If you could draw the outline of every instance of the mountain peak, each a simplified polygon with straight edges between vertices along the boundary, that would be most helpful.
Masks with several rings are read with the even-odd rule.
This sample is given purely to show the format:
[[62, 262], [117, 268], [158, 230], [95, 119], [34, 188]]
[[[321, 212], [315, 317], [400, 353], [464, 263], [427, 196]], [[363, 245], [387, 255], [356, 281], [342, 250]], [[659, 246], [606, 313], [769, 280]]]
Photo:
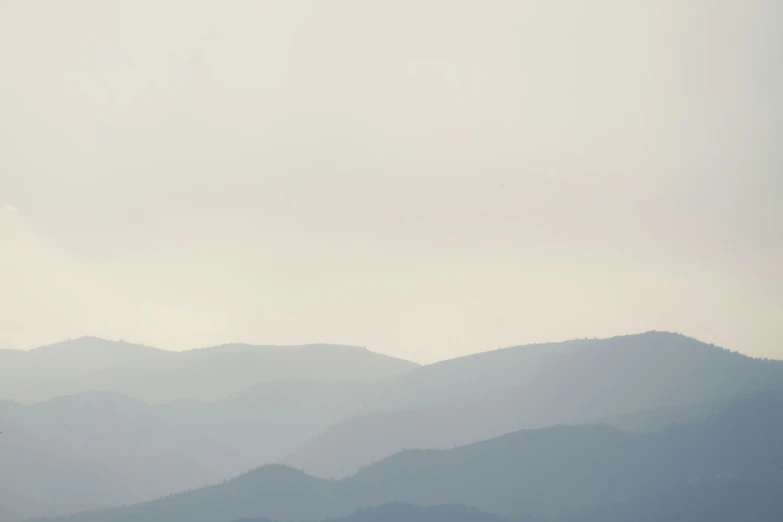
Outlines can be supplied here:
[[116, 341], [90, 336], [85, 336], [75, 339], [70, 339], [56, 343], [39, 347], [32, 350], [34, 352], [71, 351], [75, 352], [92, 353], [111, 351], [120, 351], [129, 352], [133, 351], [162, 352], [162, 350], [144, 345], [128, 342], [123, 339]]

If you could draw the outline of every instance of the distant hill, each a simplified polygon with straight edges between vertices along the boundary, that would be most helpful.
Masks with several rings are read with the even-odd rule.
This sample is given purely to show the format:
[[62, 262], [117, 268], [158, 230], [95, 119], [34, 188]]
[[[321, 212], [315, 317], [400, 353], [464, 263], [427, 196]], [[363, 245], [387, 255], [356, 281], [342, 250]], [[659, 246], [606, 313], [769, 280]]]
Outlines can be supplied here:
[[350, 514], [359, 509], [398, 501], [426, 507], [461, 503], [498, 516], [513, 519], [529, 516], [562, 518], [574, 513], [594, 513], [609, 506], [640, 502], [692, 484], [726, 477], [744, 481], [764, 480], [779, 489], [783, 484], [783, 402], [772, 394], [758, 394], [740, 401], [702, 423], [674, 426], [660, 433], [629, 433], [604, 425], [557, 427], [522, 431], [450, 450], [406, 451], [375, 464], [344, 480], [322, 480], [282, 466], [266, 466], [225, 483], [126, 508], [82, 514], [57, 520], [73, 522], [228, 522], [244, 518], [263, 517], [275, 520], [318, 520]]
[[[554, 518], [526, 517], [516, 518], [513, 522], [733, 522], [769, 522], [783, 519], [783, 495], [780, 495], [780, 483], [761, 479], [753, 480], [740, 480], [728, 477], [716, 477], [712, 479], [679, 484], [663, 493], [652, 496], [646, 496], [634, 502], [609, 505], [589, 513], [573, 513]], [[364, 509], [353, 515], [326, 520], [325, 522], [509, 522], [513, 521], [459, 505], [422, 507], [399, 503], [393, 503], [374, 508]], [[274, 522], [264, 518], [255, 518], [235, 522]]]
[[[171, 352], [134, 344], [87, 337], [29, 351], [0, 350], [0, 395], [29, 403], [0, 402], [0, 463], [0, 504], [3, 522], [133, 503], [216, 482], [282, 457], [300, 446], [329, 425], [357, 412], [369, 395], [364, 393], [373, 382], [415, 368], [416, 364], [380, 355], [362, 348], [333, 345], [278, 347], [230, 345], [185, 352]], [[135, 399], [164, 404], [154, 407]]]
[[[281, 382], [261, 383], [221, 401], [209, 402], [186, 400], [153, 406], [117, 393], [87, 392], [28, 405], [0, 401], [0, 473], [0, 506], [5, 512], [0, 521], [9, 522], [37, 516], [56, 515], [102, 507], [125, 505], [215, 483], [277, 459], [299, 447], [332, 423], [356, 412], [366, 401], [371, 382]], [[25, 470], [23, 481], [19, 470]]]
[[[2, 441], [8, 451], [24, 439], [28, 453], [18, 452], [15, 461], [18, 469], [28, 469], [28, 481], [16, 483], [13, 495], [16, 500], [0, 498], [0, 505], [19, 507], [18, 500], [26, 497], [51, 500], [46, 506], [37, 500], [23, 508], [24, 516], [7, 514], [1, 519], [5, 522], [47, 514], [51, 515], [127, 504], [213, 483], [268, 462], [301, 444], [335, 419], [361, 407], [370, 383], [263, 383], [220, 402], [182, 401], [153, 407], [118, 394], [86, 393], [27, 406], [0, 401], [0, 424], [6, 432]], [[647, 431], [662, 430], [672, 422], [697, 422], [718, 411], [736, 399], [723, 399], [704, 404], [639, 412], [606, 422]], [[56, 495], [63, 489], [53, 482], [55, 477], [64, 483], [83, 483], [85, 494]], [[102, 480], [103, 494], [99, 497], [89, 494], [89, 480]], [[39, 467], [43, 461], [69, 462], [55, 474], [51, 469]], [[10, 467], [0, 473], [6, 483], [14, 482], [18, 476]]]
[[634, 502], [609, 505], [590, 513], [571, 514], [561, 522], [675, 522], [769, 522], [783, 520], [783, 497], [780, 493], [783, 483], [763, 476], [749, 479], [742, 479], [726, 476], [717, 476], [674, 486], [662, 493], [646, 496]]
[[341, 382], [313, 381], [283, 381], [262, 383], [220, 401], [210, 402], [183, 400], [158, 406], [158, 412], [185, 430], [203, 435], [239, 450], [248, 458], [249, 468], [272, 462], [299, 448], [332, 424], [363, 411], [375, 387], [374, 383], [363, 381]]
[[89, 391], [107, 391], [120, 393], [154, 404], [183, 399], [218, 400], [260, 383], [278, 381], [368, 381], [398, 375], [416, 367], [414, 363], [374, 353], [359, 347], [332, 345], [275, 346], [227, 345], [180, 352], [171, 352], [139, 345], [87, 337], [29, 351], [0, 351], [0, 398], [27, 403]]
[[[348, 477], [364, 466], [405, 449], [452, 448], [530, 427], [601, 422], [639, 432], [661, 431], [674, 422], [695, 424], [723, 409], [731, 402], [729, 394], [781, 386], [781, 362], [755, 360], [675, 334], [650, 333], [603, 340], [587, 340], [505, 349], [422, 367], [377, 355], [360, 348], [323, 345], [284, 348], [235, 345], [177, 353], [141, 346], [89, 338], [26, 352], [0, 353], [9, 366], [0, 366], [0, 372], [22, 381], [8, 367], [33, 374], [28, 391], [52, 393], [59, 389], [102, 387], [115, 390], [128, 390], [148, 398], [177, 397], [185, 393], [208, 396], [227, 395], [215, 401], [186, 398], [151, 406], [115, 393], [85, 393], [29, 405], [0, 402], [0, 431], [7, 431], [2, 441], [18, 469], [30, 469], [24, 481], [9, 467], [0, 482], [0, 506], [9, 511], [8, 520], [128, 504], [210, 484], [267, 463], [281, 461], [315, 475]], [[63, 484], [83, 484], [75, 494], [59, 494]], [[364, 366], [363, 379], [337, 380], [336, 376], [351, 376]], [[363, 360], [352, 368], [331, 368], [340, 361], [349, 366]], [[324, 512], [331, 516], [350, 512], [337, 509]], [[59, 372], [61, 377], [47, 381], [43, 376]], [[27, 441], [23, 447], [14, 446], [14, 439]], [[40, 367], [23, 366], [40, 359]], [[14, 500], [3, 504], [3, 495]]]
[[[673, 424], [691, 424], [701, 422], [715, 415], [736, 401], [741, 396], [720, 397], [716, 399], [684, 405], [660, 407], [606, 418], [598, 419], [602, 423], [610, 425], [625, 431], [640, 432], [646, 432], [650, 433], [663, 431]], [[779, 390], [767, 390], [777, 395]]]
[[[509, 522], [502, 518], [482, 512], [473, 508], [457, 505], [422, 507], [401, 503], [393, 503], [373, 508], [363, 509], [352, 515], [330, 519], [325, 522]], [[267, 519], [255, 518], [257, 519], [245, 519], [235, 522], [272, 522]], [[527, 522], [519, 520], [515, 522]]]
[[249, 469], [250, 463], [246, 457], [229, 446], [222, 445], [191, 431], [182, 430], [149, 405], [117, 394], [103, 393], [85, 393], [27, 406], [9, 402], [0, 402], [0, 505], [6, 513], [0, 520], [5, 522], [133, 503], [213, 483]]
[[505, 522], [502, 518], [460, 505], [449, 505], [426, 507], [422, 507], [401, 503], [392, 503], [381, 506], [361, 510], [355, 514], [330, 520], [330, 522], [460, 522]]
[[755, 359], [676, 334], [661, 332], [650, 332], [637, 335], [510, 348], [474, 355], [417, 368], [388, 383], [364, 414], [343, 420], [280, 462], [318, 476], [339, 478], [349, 476], [368, 464], [405, 449], [443, 449], [466, 444], [522, 429], [562, 424], [576, 424], [614, 418], [642, 410], [689, 405], [761, 390], [783, 387], [783, 362]]

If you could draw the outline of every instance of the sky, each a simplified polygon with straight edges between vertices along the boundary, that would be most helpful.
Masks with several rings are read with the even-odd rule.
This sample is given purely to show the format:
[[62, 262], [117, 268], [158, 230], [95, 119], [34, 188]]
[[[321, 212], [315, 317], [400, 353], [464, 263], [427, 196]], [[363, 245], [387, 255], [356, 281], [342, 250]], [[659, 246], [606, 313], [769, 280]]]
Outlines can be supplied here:
[[0, 348], [26, 349], [86, 334], [179, 350], [232, 342], [265, 344], [346, 343], [424, 363], [510, 345], [661, 330], [675, 331], [755, 356], [783, 359], [783, 108], [782, 4], [776, 0], [607, 0], [583, 1], [483, 0], [142, 0], [134, 2], [0, 0]]

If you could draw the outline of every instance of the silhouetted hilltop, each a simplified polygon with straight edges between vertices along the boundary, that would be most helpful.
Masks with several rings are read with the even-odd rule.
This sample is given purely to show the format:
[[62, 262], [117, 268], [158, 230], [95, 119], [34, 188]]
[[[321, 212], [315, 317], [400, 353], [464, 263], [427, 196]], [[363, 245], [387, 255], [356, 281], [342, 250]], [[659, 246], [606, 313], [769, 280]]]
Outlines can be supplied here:
[[89, 355], [95, 357], [99, 357], [106, 354], [115, 357], [124, 355], [166, 353], [166, 351], [145, 345], [127, 342], [123, 340], [119, 341], [113, 341], [96, 337], [88, 336], [79, 338], [42, 346], [29, 351], [31, 352], [38, 353], [56, 354], [72, 357], [81, 357], [85, 355]]
[[0, 352], [0, 397], [25, 402], [33, 402], [94, 390], [118, 392], [151, 403], [159, 403], [182, 399], [217, 400], [263, 382], [287, 380], [308, 381], [369, 381], [394, 376], [416, 367], [414, 363], [371, 352], [365, 348], [325, 344], [296, 346], [258, 346], [234, 344], [180, 352], [171, 352], [134, 344], [86, 337], [25, 352]]
[[525, 382], [548, 379], [546, 372], [565, 363], [580, 364], [589, 363], [602, 364], [593, 370], [604, 374], [624, 370], [636, 361], [653, 364], [653, 370], [666, 370], [684, 375], [692, 368], [706, 364], [713, 370], [741, 368], [745, 365], [756, 366], [763, 362], [776, 367], [778, 372], [783, 372], [783, 361], [763, 361], [676, 333], [652, 331], [644, 333], [601, 339], [579, 339], [561, 342], [509, 347], [448, 360], [417, 368], [399, 377], [392, 397], [386, 398], [395, 408], [411, 406], [407, 398], [415, 399], [419, 408], [514, 388]]

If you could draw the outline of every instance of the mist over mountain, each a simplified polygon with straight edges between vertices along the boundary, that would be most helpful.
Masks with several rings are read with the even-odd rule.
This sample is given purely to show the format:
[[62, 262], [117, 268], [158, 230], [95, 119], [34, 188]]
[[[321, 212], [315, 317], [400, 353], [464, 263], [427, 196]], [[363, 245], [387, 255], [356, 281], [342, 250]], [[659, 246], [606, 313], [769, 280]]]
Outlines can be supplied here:
[[610, 419], [638, 411], [710, 401], [724, 397], [783, 386], [783, 362], [755, 359], [701, 342], [682, 335], [663, 332], [649, 332], [636, 335], [509, 348], [460, 358], [414, 369], [387, 386], [375, 404], [379, 410], [341, 421], [281, 462], [321, 477], [347, 477], [368, 464], [407, 448], [428, 449], [448, 448], [493, 437], [520, 429], [562, 424], [575, 424]]
[[783, 522], [783, 0], [132, 0], [0, 0], [0, 522]]
[[[103, 507], [125, 505], [219, 482], [276, 459], [295, 449], [333, 422], [354, 412], [369, 384], [364, 382], [278, 382], [261, 384], [222, 401], [212, 402], [185, 400], [154, 406], [116, 393], [88, 392], [27, 405], [0, 400], [0, 453], [7, 465], [0, 468], [0, 505], [15, 512], [0, 518], [3, 522], [47, 515], [55, 515]], [[24, 470], [24, 480], [20, 480], [19, 470]]]
[[371, 352], [363, 348], [337, 345], [261, 346], [234, 344], [180, 352], [172, 352], [126, 343], [87, 337], [25, 352], [0, 351], [0, 398], [31, 402], [88, 391], [107, 391], [120, 393], [151, 403], [161, 403], [181, 399], [218, 400], [260, 383], [291, 380], [310, 381], [372, 380], [402, 373], [416, 366], [410, 362]]
[[[221, 481], [290, 453], [331, 424], [358, 412], [374, 379], [383, 379], [417, 365], [377, 354], [361, 348], [332, 345], [314, 345], [295, 347], [264, 347], [232, 345], [178, 353], [128, 343], [84, 338], [24, 352], [11, 350], [0, 352], [0, 389], [3, 395], [29, 400], [52, 396], [56, 397], [26, 405], [11, 401], [0, 401], [0, 454], [6, 459], [0, 469], [0, 505], [7, 513], [2, 522], [134, 503]], [[175, 402], [156, 403], [176, 398]]]
[[590, 513], [607, 506], [643, 501], [644, 497], [662, 495], [700, 481], [710, 481], [725, 477], [747, 481], [764, 480], [783, 486], [783, 404], [779, 395], [766, 393], [742, 399], [702, 423], [674, 426], [659, 434], [629, 433], [605, 425], [561, 426], [535, 430], [525, 430], [451, 450], [407, 451], [379, 462], [346, 479], [337, 481], [313, 478], [301, 472], [281, 466], [265, 466], [223, 484], [125, 508], [86, 513], [56, 520], [72, 522], [126, 522], [142, 520], [149, 522], [228, 522], [244, 518], [263, 517], [275, 520], [317, 520], [349, 514], [359, 509], [398, 501], [424, 506], [462, 503], [511, 520], [528, 516], [558, 519], [578, 511]]
[[377, 383], [365, 381], [295, 381], [264, 382], [220, 401], [208, 402], [193, 400], [182, 400], [158, 406], [157, 413], [174, 422], [183, 429], [209, 437], [229, 447], [238, 448], [247, 458], [248, 468], [275, 461], [298, 449], [333, 424], [364, 411], [378, 387]]
[[[673, 423], [698, 423], [727, 407], [738, 394], [783, 387], [783, 366], [780, 362], [753, 359], [676, 334], [653, 332], [601, 340], [584, 340], [503, 349], [420, 367], [360, 349], [327, 345], [269, 348], [240, 345], [207, 349], [183, 356], [147, 347], [89, 339], [43, 348], [32, 353], [9, 351], [6, 360], [42, 360], [39, 377], [50, 371], [69, 376], [124, 375], [128, 381], [100, 381], [110, 388], [124, 389], [127, 382], [146, 395], [145, 383], [194, 367], [188, 357], [203, 357], [205, 373], [213, 363], [218, 371], [204, 380], [206, 386], [240, 387], [246, 375], [257, 373], [258, 382], [219, 400], [180, 399], [160, 404], [148, 404], [115, 392], [83, 393], [33, 404], [0, 403], [0, 421], [6, 433], [3, 448], [14, 465], [0, 472], [11, 489], [0, 489], [0, 505], [14, 513], [9, 520], [129, 504], [212, 484], [271, 462], [281, 462], [319, 477], [348, 477], [371, 463], [407, 449], [447, 449], [527, 428], [600, 422], [636, 432], [660, 432]], [[338, 368], [347, 359], [357, 358], [376, 370], [370, 374]], [[193, 390], [176, 381], [156, 397]], [[270, 362], [262, 371], [240, 367], [247, 361]], [[56, 385], [91, 385], [89, 380], [48, 381]], [[312, 511], [313, 518], [344, 513], [336, 510]], [[58, 483], [81, 484], [72, 494]], [[25, 481], [16, 480], [16, 469], [27, 469]], [[237, 382], [224, 377], [236, 366]], [[313, 381], [298, 378], [302, 374], [318, 376]], [[80, 357], [91, 352], [98, 356], [85, 360]], [[356, 379], [339, 380], [345, 374]]]
[[252, 467], [251, 461], [233, 447], [216, 442], [196, 432], [182, 429], [148, 404], [113, 393], [91, 392], [28, 405], [0, 401], [0, 462], [0, 506], [12, 513], [0, 520], [7, 521], [74, 512], [103, 507], [129, 504], [213, 483], [233, 476]]

